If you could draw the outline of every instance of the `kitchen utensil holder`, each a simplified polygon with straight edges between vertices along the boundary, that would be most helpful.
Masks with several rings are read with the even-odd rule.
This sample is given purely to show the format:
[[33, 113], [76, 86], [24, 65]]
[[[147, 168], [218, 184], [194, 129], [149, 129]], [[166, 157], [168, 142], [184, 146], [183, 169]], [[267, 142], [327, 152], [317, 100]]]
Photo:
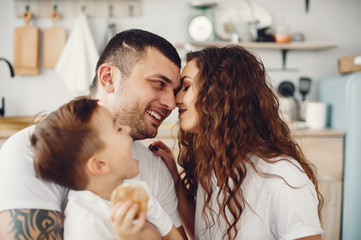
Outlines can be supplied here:
[[14, 0], [15, 15], [20, 18], [26, 7], [30, 7], [29, 8], [35, 18], [40, 17], [48, 17], [49, 13], [53, 11], [55, 4], [58, 12], [61, 14], [61, 17], [77, 17], [83, 9], [89, 17], [109, 17], [109, 8], [112, 7], [113, 11], [113, 17], [137, 17], [142, 16], [142, 0]]

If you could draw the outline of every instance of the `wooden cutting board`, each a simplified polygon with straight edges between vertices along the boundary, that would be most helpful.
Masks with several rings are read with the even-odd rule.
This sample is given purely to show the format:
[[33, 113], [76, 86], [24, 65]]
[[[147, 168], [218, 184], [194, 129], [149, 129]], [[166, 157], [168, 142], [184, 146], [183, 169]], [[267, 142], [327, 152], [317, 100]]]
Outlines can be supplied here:
[[40, 31], [37, 27], [33, 27], [28, 25], [32, 17], [32, 15], [29, 11], [25, 11], [22, 16], [25, 22], [25, 26], [14, 28], [14, 70], [16, 75], [36, 75], [40, 73]]
[[55, 68], [55, 67], [63, 49], [66, 41], [66, 30], [65, 28], [57, 27], [56, 24], [60, 16], [58, 12], [57, 11], [53, 11], [50, 16], [50, 17], [53, 22], [53, 27], [44, 29], [43, 36], [43, 55], [44, 67], [47, 68]]

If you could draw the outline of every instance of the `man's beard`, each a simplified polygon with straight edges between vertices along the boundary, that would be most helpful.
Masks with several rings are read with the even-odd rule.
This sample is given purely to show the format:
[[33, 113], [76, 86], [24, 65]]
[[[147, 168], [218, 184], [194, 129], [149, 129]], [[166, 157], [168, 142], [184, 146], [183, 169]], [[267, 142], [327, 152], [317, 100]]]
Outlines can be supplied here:
[[[130, 136], [135, 140], [141, 140], [147, 138], [152, 138], [156, 136], [158, 130], [154, 131], [153, 127], [147, 127], [146, 123], [145, 122], [145, 111], [141, 111], [138, 103], [134, 107], [130, 108], [123, 108], [121, 107], [117, 109], [115, 108], [114, 107], [115, 111], [114, 113], [117, 120], [122, 124], [129, 126], [131, 129]], [[122, 106], [127, 105], [126, 103]]]

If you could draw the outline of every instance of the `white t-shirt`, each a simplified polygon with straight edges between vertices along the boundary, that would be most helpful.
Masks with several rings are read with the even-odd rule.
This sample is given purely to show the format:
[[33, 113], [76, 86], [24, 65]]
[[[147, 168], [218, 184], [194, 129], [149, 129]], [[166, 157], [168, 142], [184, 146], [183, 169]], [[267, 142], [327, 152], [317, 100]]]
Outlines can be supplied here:
[[[1, 146], [0, 153], [0, 212], [5, 210], [16, 209], [39, 209], [61, 211], [64, 209], [67, 197], [68, 189], [51, 182], [44, 181], [36, 177], [33, 165], [32, 151], [30, 144], [30, 136], [35, 126], [21, 130], [12, 136]], [[172, 220], [174, 225], [178, 228], [181, 224], [177, 209], [177, 200], [173, 180], [168, 170], [163, 161], [139, 142], [134, 142], [132, 148], [134, 158], [139, 161], [140, 174], [134, 178], [146, 182], [152, 194]]]
[[[70, 190], [68, 196], [68, 202], [65, 210], [64, 231], [64, 240], [71, 240], [85, 239], [90, 240], [115, 240], [116, 237], [111, 226], [110, 216], [112, 208], [111, 202], [102, 198], [90, 191], [78, 191]], [[147, 190], [150, 197], [148, 203], [146, 218], [151, 223], [156, 226], [162, 236], [168, 234], [172, 227], [172, 221], [159, 204], [150, 193], [146, 183], [141, 181], [133, 180], [123, 182], [136, 182], [144, 186]]]
[[[263, 177], [256, 173], [250, 165], [247, 168], [247, 175], [241, 187], [243, 195], [247, 203], [239, 221], [237, 224], [238, 233], [236, 239], [263, 240], [270, 240], [274, 239], [287, 240], [321, 234], [323, 233], [319, 220], [317, 209], [318, 203], [317, 194], [313, 185], [305, 173], [301, 172], [297, 167], [286, 161], [282, 161], [272, 164], [266, 162], [254, 156], [252, 160], [259, 171], [272, 174], [276, 174], [282, 177], [292, 186], [298, 188], [290, 188], [281, 178], [269, 177]], [[204, 204], [204, 189], [199, 185], [197, 193], [196, 213], [195, 222], [195, 233], [196, 239], [204, 240], [215, 239], [221, 239], [226, 232], [227, 226], [222, 217], [219, 222], [217, 222], [217, 216], [215, 215], [215, 224], [206, 230], [206, 221], [202, 216], [202, 211]], [[220, 212], [216, 200], [216, 195], [220, 190], [216, 183], [216, 179], [213, 175], [212, 179], [214, 191], [210, 203], [216, 215]], [[294, 159], [293, 161], [299, 168], [300, 166]], [[226, 211], [229, 217], [230, 212]]]

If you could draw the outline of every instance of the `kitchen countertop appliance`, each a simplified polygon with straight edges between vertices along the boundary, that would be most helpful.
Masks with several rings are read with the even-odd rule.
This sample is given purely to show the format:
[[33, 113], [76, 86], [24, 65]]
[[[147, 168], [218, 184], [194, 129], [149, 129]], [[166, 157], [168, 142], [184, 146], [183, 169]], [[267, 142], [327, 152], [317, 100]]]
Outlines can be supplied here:
[[328, 120], [327, 125], [333, 129], [345, 131], [344, 160], [343, 202], [342, 213], [341, 239], [345, 240], [354, 239], [360, 239], [361, 235], [361, 230], [360, 226], [361, 220], [361, 142], [361, 126], [360, 122], [361, 116], [361, 72], [354, 72], [356, 73], [331, 76], [321, 79], [318, 89], [318, 98], [328, 105]]

